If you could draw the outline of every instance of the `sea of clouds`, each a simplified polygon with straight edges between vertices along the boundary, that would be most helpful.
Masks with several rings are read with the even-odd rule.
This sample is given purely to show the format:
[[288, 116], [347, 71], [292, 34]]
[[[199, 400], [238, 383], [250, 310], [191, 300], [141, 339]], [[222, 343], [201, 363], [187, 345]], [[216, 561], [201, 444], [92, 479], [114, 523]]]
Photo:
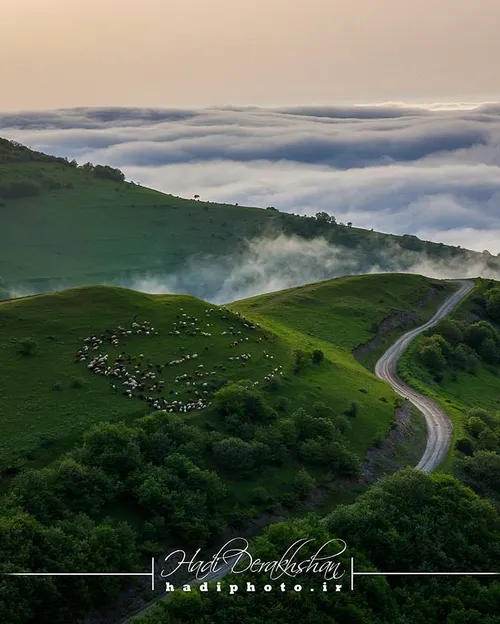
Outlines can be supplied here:
[[[263, 108], [235, 107], [185, 110], [129, 108], [80, 108], [60, 110], [0, 113], [0, 135], [48, 153], [121, 168], [129, 180], [182, 197], [200, 195], [201, 199], [264, 207], [274, 206], [283, 211], [310, 215], [322, 210], [336, 216], [338, 221], [390, 233], [407, 234], [481, 251], [500, 252], [500, 103], [409, 106], [398, 103], [368, 106]], [[248, 241], [246, 252], [234, 258], [218, 259], [187, 266], [180, 274], [140, 279], [131, 286], [150, 292], [189, 292], [213, 301], [221, 302], [349, 273], [366, 272], [358, 266], [359, 259], [351, 252], [331, 246], [323, 240], [281, 239]], [[490, 275], [486, 265], [461, 267], [440, 266], [423, 262], [410, 270], [437, 277]], [[385, 269], [374, 265], [371, 272]]]
[[339, 107], [237, 108], [233, 107], [190, 110], [117, 108], [85, 108], [0, 114], [0, 135], [52, 154], [120, 167], [130, 180], [186, 198], [199, 194], [202, 199], [266, 207], [272, 205], [283, 211], [305, 214], [325, 211], [353, 225], [398, 234], [410, 233], [424, 238], [497, 254], [500, 250], [500, 102], [475, 105], [457, 104], [420, 107], [397, 104]]

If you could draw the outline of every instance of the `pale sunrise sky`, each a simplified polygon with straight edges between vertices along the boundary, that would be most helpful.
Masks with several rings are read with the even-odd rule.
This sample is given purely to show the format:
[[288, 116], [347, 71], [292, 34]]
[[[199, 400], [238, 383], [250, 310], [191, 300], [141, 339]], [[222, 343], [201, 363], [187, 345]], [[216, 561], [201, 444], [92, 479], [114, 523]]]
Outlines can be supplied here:
[[0, 0], [0, 73], [3, 110], [54, 108], [78, 106], [177, 106], [321, 104], [396, 101], [412, 102], [497, 100], [500, 86], [500, 0], [107, 0]]

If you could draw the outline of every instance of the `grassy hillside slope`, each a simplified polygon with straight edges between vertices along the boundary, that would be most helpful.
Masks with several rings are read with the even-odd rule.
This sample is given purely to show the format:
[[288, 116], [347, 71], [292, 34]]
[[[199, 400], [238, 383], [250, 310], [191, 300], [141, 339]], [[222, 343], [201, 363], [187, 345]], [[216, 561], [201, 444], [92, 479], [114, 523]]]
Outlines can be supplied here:
[[72, 166], [63, 159], [56, 159], [19, 148], [19, 158], [4, 153], [0, 141], [0, 186], [29, 180], [38, 185], [38, 194], [16, 198], [0, 198], [0, 276], [9, 283], [29, 282], [43, 286], [45, 280], [66, 280], [87, 283], [133, 271], [175, 270], [189, 256], [201, 251], [209, 251], [216, 255], [225, 253], [245, 236], [252, 236], [259, 233], [273, 214], [260, 209], [238, 209], [233, 206], [185, 200], [128, 183], [98, 178], [90, 171]]
[[[435, 282], [419, 276], [403, 275], [374, 275], [333, 280], [233, 304], [234, 313], [189, 296], [173, 295], [149, 295], [112, 287], [83, 287], [49, 295], [41, 295], [5, 302], [0, 305], [0, 366], [4, 372], [0, 379], [0, 423], [3, 435], [0, 444], [0, 455], [7, 464], [15, 457], [24, 456], [42, 463], [72, 445], [81, 433], [93, 423], [105, 420], [132, 420], [152, 410], [146, 403], [124, 396], [122, 387], [112, 390], [113, 380], [88, 372], [88, 360], [77, 363], [75, 355], [89, 335], [97, 336], [121, 326], [130, 331], [133, 320], [150, 322], [157, 334], [128, 336], [115, 347], [105, 342], [93, 355], [108, 353], [111, 360], [123, 351], [152, 364], [164, 364], [197, 352], [197, 359], [163, 367], [159, 375], [165, 383], [163, 394], [187, 401], [195, 398], [193, 387], [175, 377], [201, 370], [208, 374], [196, 381], [210, 394], [222, 381], [248, 379], [264, 391], [271, 403], [280, 408], [284, 396], [293, 410], [303, 406], [308, 410], [315, 401], [323, 401], [339, 415], [349, 410], [354, 401], [359, 406], [349, 436], [354, 450], [361, 455], [387, 432], [392, 422], [395, 396], [389, 387], [378, 380], [351, 356], [351, 349], [372, 336], [378, 322], [394, 311], [407, 309], [420, 300]], [[297, 375], [291, 373], [295, 349], [321, 349], [326, 356], [322, 364], [310, 366]], [[186, 418], [201, 423], [208, 418], [210, 409], [185, 414]], [[184, 314], [197, 319], [192, 327], [178, 327]], [[428, 305], [435, 310], [446, 293], [447, 286]], [[280, 366], [275, 375], [278, 379], [273, 386], [264, 379]], [[36, 352], [31, 355], [22, 354], [29, 348], [29, 339], [34, 340]], [[239, 313], [261, 326], [252, 329]], [[246, 360], [228, 359], [250, 354]]]
[[[239, 256], [250, 238], [281, 233], [307, 238], [323, 237], [330, 243], [353, 249], [356, 253], [343, 264], [341, 255], [337, 262], [337, 274], [368, 272], [375, 265], [385, 270], [402, 271], [425, 259], [454, 263], [480, 261], [493, 269], [500, 267], [499, 259], [453, 247], [422, 241], [412, 236], [399, 237], [331, 223], [325, 220], [288, 214], [277, 211], [182, 199], [116, 179], [98, 177], [95, 169], [30, 150], [0, 138], [0, 286], [14, 291], [23, 287], [40, 292], [87, 284], [108, 283], [116, 279], [126, 280], [134, 276], [175, 274], [189, 258]], [[192, 275], [186, 288], [190, 293], [210, 297]]]
[[[363, 276], [349, 276], [254, 297], [230, 304], [230, 308], [246, 314], [250, 318], [267, 323], [277, 331], [288, 332], [320, 340], [326, 345], [331, 344], [341, 350], [350, 353], [359, 345], [369, 341], [376, 332], [380, 323], [391, 314], [419, 308], [422, 322], [428, 319], [447, 295], [456, 290], [456, 285], [450, 282], [429, 279], [418, 275], [387, 274]], [[432, 297], [428, 297], [431, 286], [437, 290]], [[425, 306], [418, 306], [425, 299]]]

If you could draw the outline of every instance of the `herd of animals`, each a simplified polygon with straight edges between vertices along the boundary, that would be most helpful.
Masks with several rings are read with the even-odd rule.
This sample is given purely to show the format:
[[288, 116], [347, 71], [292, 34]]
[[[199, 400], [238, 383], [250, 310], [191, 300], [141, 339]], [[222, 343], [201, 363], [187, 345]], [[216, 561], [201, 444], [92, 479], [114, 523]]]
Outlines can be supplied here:
[[[106, 329], [102, 334], [92, 334], [86, 337], [75, 355], [75, 363], [85, 363], [89, 372], [108, 378], [112, 393], [120, 393], [131, 399], [136, 398], [147, 403], [151, 409], [169, 412], [190, 412], [196, 410], [202, 410], [211, 405], [210, 397], [213, 386], [210, 382], [215, 380], [217, 376], [225, 373], [227, 366], [238, 364], [244, 369], [252, 357], [251, 353], [245, 352], [229, 356], [227, 360], [211, 367], [211, 371], [205, 370], [204, 363], [197, 364], [194, 371], [182, 373], [174, 377], [172, 388], [166, 388], [161, 374], [164, 369], [203, 359], [198, 353], [183, 353], [179, 358], [156, 363], [142, 353], [134, 355], [123, 350], [115, 357], [106, 352], [107, 344], [116, 349], [121, 346], [134, 336], [149, 337], [153, 338], [159, 334], [156, 328], [147, 320], [138, 322], [136, 314], [129, 328], [120, 325], [113, 329]], [[193, 336], [202, 336], [205, 340], [212, 337], [215, 324], [208, 322], [214, 314], [219, 314], [224, 321], [229, 319], [229, 312], [225, 307], [205, 309], [205, 323], [196, 317], [188, 315], [181, 307], [169, 335], [173, 341], [184, 335]], [[259, 343], [269, 339], [265, 333], [251, 338], [233, 326], [230, 326], [220, 335], [234, 337], [228, 346], [233, 349], [252, 340]], [[282, 365], [273, 366], [274, 356], [262, 350], [262, 358], [269, 361], [270, 372], [264, 376], [264, 382], [284, 375]], [[252, 323], [236, 312], [243, 328], [260, 333], [261, 325]], [[189, 398], [182, 398], [181, 393], [182, 388], [188, 392]], [[258, 385], [260, 381], [254, 381], [253, 385]], [[181, 346], [180, 350], [185, 352], [185, 347]], [[209, 347], [205, 345], [204, 350], [208, 351]]]

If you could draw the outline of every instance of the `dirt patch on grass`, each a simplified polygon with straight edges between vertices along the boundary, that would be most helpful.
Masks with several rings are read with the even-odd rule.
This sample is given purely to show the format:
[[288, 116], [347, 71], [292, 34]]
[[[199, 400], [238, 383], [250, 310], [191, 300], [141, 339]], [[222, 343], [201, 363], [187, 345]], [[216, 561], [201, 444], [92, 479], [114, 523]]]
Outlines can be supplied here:
[[381, 443], [369, 450], [361, 466], [361, 481], [365, 483], [372, 483], [387, 475], [409, 466], [415, 466], [424, 450], [426, 442], [426, 430], [425, 421], [419, 413], [413, 412], [409, 403], [405, 401], [402, 406], [396, 409], [394, 421], [391, 431]]

